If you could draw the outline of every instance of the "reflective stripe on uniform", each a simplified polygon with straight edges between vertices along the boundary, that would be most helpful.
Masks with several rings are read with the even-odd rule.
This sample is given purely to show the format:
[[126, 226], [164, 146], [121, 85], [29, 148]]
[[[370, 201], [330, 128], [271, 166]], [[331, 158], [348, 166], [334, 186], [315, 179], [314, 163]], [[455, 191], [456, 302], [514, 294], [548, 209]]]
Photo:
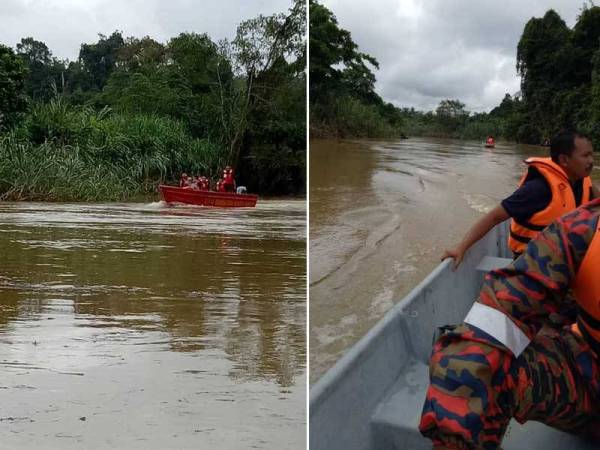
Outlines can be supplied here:
[[496, 309], [480, 303], [475, 302], [466, 317], [464, 322], [481, 330], [493, 337], [507, 347], [513, 354], [516, 358], [520, 355], [530, 342], [530, 340], [523, 332], [507, 315]]

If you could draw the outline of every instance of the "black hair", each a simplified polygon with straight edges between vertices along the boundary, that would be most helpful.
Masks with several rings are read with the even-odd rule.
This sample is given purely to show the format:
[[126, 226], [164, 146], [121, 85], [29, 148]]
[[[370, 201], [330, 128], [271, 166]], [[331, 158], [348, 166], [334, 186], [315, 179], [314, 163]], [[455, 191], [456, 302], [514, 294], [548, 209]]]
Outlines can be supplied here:
[[553, 162], [558, 163], [560, 154], [561, 155], [571, 156], [575, 147], [575, 139], [580, 138], [590, 140], [588, 136], [583, 133], [573, 130], [568, 130], [566, 131], [562, 131], [556, 134], [552, 139], [550, 145], [550, 155]]

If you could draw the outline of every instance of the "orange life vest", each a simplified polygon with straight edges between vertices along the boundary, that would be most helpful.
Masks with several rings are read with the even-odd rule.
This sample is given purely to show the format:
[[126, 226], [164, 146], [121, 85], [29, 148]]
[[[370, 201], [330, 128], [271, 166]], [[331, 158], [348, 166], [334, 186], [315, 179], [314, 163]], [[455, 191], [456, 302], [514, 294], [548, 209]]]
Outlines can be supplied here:
[[225, 169], [224, 172], [223, 176], [223, 180], [224, 184], [234, 184], [234, 182], [233, 169]]
[[599, 222], [594, 236], [582, 261], [574, 281], [571, 286], [578, 305], [578, 310], [577, 325], [574, 330], [580, 333], [590, 345], [597, 355], [600, 355], [600, 277], [598, 271], [600, 264], [600, 224]]
[[[551, 189], [551, 200], [545, 209], [537, 212], [525, 223], [518, 223], [513, 219], [511, 220], [510, 233], [508, 243], [511, 250], [515, 253], [519, 254], [523, 252], [528, 242], [555, 219], [573, 210], [578, 206], [567, 175], [561, 167], [549, 158], [534, 157], [526, 160], [526, 164], [535, 168], [545, 179]], [[590, 177], [584, 177], [583, 182], [583, 190], [581, 204], [589, 202], [591, 198], [591, 191], [592, 183]], [[527, 178], [527, 170], [518, 184], [520, 188]]]

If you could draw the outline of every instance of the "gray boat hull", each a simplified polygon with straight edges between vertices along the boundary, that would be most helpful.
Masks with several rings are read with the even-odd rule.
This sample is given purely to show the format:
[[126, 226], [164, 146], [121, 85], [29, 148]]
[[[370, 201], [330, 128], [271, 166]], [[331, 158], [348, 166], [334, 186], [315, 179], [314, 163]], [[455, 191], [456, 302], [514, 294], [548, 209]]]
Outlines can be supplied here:
[[[309, 421], [311, 450], [334, 450], [431, 449], [431, 442], [421, 436], [417, 428], [428, 382], [428, 361], [431, 350], [433, 334], [437, 327], [462, 321], [480, 291], [485, 266], [507, 262], [495, 258], [507, 258], [511, 255], [506, 245], [508, 228], [506, 223], [496, 227], [471, 249], [456, 272], [451, 271], [451, 261], [445, 260], [399, 303], [328, 371], [310, 390]], [[596, 447], [573, 436], [534, 422], [522, 426], [512, 421], [503, 444], [503, 450], [541, 449], [548, 450], [588, 450]]]

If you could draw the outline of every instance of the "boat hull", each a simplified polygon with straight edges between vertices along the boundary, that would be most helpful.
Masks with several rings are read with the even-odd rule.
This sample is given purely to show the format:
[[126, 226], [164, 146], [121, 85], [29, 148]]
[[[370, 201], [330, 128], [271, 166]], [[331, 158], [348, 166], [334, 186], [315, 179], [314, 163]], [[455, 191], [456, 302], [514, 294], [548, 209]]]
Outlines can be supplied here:
[[181, 203], [201, 206], [218, 207], [255, 207], [257, 202], [258, 196], [253, 194], [238, 194], [226, 192], [200, 191], [171, 186], [160, 185], [159, 190], [164, 201], [168, 203]]

